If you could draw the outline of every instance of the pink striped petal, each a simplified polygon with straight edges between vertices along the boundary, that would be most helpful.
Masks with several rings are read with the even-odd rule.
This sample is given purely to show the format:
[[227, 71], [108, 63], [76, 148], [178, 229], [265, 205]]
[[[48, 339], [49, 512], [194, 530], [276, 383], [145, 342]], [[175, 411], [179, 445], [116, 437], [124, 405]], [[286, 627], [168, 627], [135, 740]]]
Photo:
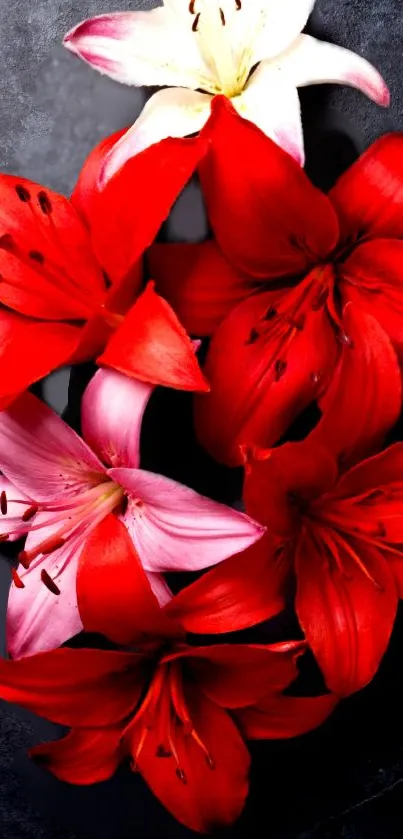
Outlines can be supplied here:
[[143, 415], [149, 399], [154, 389], [153, 386], [130, 378], [112, 370], [102, 369], [97, 372], [90, 382], [85, 391], [82, 402], [82, 429], [84, 438], [101, 460], [111, 466], [138, 468], [140, 455], [140, 437]]
[[[22, 537], [18, 531], [23, 529], [24, 525], [22, 520], [22, 516], [26, 510], [30, 508], [32, 504], [31, 500], [18, 490], [4, 475], [0, 475], [0, 497], [3, 497], [4, 492], [6, 500], [6, 506], [2, 502], [2, 509], [0, 515], [0, 534], [10, 533], [8, 541], [14, 541]], [[26, 501], [26, 503], [19, 503]]]
[[106, 14], [85, 20], [73, 28], [64, 38], [64, 46], [98, 71], [124, 84], [142, 86], [180, 86], [198, 89], [212, 83], [211, 73], [199, 50], [197, 41], [192, 30], [192, 20], [188, 10], [183, 23], [167, 8], [158, 8], [150, 11], [122, 12]]
[[[82, 630], [82, 625], [77, 606], [76, 587], [76, 579], [78, 559], [82, 549], [82, 538], [78, 537], [68, 541], [64, 546], [25, 571], [20, 565], [17, 572], [25, 587], [21, 588], [12, 583], [9, 596], [6, 627], [7, 647], [8, 651], [13, 658], [19, 658], [56, 648]], [[61, 592], [57, 595], [52, 593], [41, 580], [41, 572], [44, 568]]]
[[92, 473], [103, 474], [105, 469], [83, 440], [54, 412], [33, 394], [25, 393], [6, 410], [0, 413], [0, 469], [17, 488], [19, 492], [37, 501], [44, 501], [73, 494], [82, 488], [86, 489]]
[[387, 107], [390, 102], [390, 95], [387, 85], [377, 70], [365, 59], [351, 51], [306, 35], [301, 35], [294, 47], [279, 60], [276, 65], [286, 77], [298, 87], [321, 83], [327, 83], [346, 84], [357, 88], [381, 106]]
[[133, 540], [134, 545], [146, 571], [158, 572], [175, 571], [194, 571], [213, 566], [232, 555], [240, 552], [258, 540], [265, 529], [245, 515], [200, 495], [190, 489], [162, 476], [140, 470], [119, 468], [109, 470], [108, 475], [129, 493], [128, 509], [122, 518]]

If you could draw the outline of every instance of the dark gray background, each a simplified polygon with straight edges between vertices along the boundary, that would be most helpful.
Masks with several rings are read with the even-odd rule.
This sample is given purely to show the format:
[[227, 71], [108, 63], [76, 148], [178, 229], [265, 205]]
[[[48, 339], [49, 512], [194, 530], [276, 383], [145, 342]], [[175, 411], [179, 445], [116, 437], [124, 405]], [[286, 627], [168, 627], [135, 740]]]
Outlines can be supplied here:
[[[67, 53], [60, 45], [64, 32], [84, 17], [120, 8], [116, 0], [0, 0], [0, 170], [30, 178], [66, 194], [70, 192], [86, 155], [101, 137], [132, 122], [141, 109], [144, 99], [144, 92], [121, 86], [99, 75]], [[379, 68], [391, 88], [392, 108], [384, 112], [357, 92], [344, 88], [332, 88], [326, 91], [326, 119], [344, 122], [360, 149], [384, 132], [403, 128], [403, 27], [402, 0], [319, 0], [314, 15], [313, 31], [322, 37], [361, 53]], [[28, 715], [22, 715], [3, 705], [0, 709], [0, 834], [6, 839], [53, 839], [76, 839], [68, 830], [47, 827], [47, 819], [36, 814], [23, 786], [31, 784], [32, 776], [21, 769], [17, 760], [17, 775], [14, 771], [13, 757], [36, 741], [40, 732], [45, 738], [52, 728], [44, 723], [39, 730]], [[171, 222], [171, 235], [177, 238], [198, 238], [204, 234], [205, 228], [200, 202], [193, 186], [183, 199]], [[336, 821], [334, 834], [330, 825], [308, 834], [321, 839], [325, 836], [348, 836], [365, 839], [370, 835], [366, 827], [362, 828], [347, 813], [342, 822]], [[46, 389], [46, 397], [60, 411], [65, 405], [68, 374], [63, 370]], [[0, 563], [0, 613], [4, 615], [9, 577], [7, 563]], [[158, 3], [132, 1], [126, 8], [150, 8]], [[380, 831], [379, 836], [388, 839], [393, 833]], [[110, 839], [121, 839], [111, 828]], [[158, 832], [140, 834], [149, 837], [162, 835]], [[96, 832], [87, 836], [91, 839], [99, 839]], [[51, 797], [53, 787], [45, 787]], [[134, 826], [133, 837], [140, 835]], [[189, 222], [189, 206], [193, 210]], [[271, 828], [269, 819], [265, 832]]]

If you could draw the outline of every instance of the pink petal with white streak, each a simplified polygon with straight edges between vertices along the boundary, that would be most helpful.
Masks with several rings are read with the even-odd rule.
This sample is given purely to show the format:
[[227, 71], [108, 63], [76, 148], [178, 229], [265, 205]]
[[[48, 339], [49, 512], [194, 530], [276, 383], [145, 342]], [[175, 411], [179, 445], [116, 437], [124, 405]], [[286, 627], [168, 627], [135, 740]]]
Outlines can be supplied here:
[[19, 493], [38, 501], [46, 501], [68, 496], [87, 488], [93, 479], [96, 484], [105, 471], [101, 463], [86, 444], [61, 418], [33, 394], [25, 393], [6, 410], [0, 413], [0, 469], [17, 488]]
[[365, 59], [351, 51], [306, 35], [301, 35], [294, 47], [278, 60], [277, 66], [286, 77], [298, 87], [315, 84], [326, 83], [346, 84], [357, 88], [379, 105], [386, 107], [390, 104], [390, 95], [387, 85], [377, 70]]
[[85, 390], [81, 408], [83, 437], [104, 463], [114, 467], [121, 466], [135, 468], [139, 466], [140, 452], [140, 437], [143, 415], [149, 399], [154, 389], [151, 385], [135, 380], [109, 369], [102, 369], [97, 372]]
[[146, 571], [160, 572], [173, 571], [194, 571], [213, 566], [232, 555], [240, 552], [258, 540], [265, 529], [245, 515], [200, 495], [192, 490], [169, 479], [146, 471], [119, 468], [109, 470], [107, 474], [127, 491], [129, 498], [128, 508], [122, 519], [132, 537], [135, 548]]

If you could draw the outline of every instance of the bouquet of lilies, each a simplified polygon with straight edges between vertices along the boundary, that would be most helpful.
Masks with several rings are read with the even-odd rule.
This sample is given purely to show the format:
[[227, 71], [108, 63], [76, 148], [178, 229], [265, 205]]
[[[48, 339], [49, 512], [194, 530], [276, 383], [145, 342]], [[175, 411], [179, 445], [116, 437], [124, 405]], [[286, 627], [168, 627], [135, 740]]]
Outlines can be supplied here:
[[[85, 785], [108, 779], [125, 760], [178, 820], [199, 833], [235, 822], [248, 794], [248, 740], [297, 737], [323, 723], [342, 699], [364, 687], [374, 676], [388, 645], [403, 584], [403, 442], [384, 447], [402, 409], [401, 361], [403, 348], [403, 134], [384, 135], [345, 172], [327, 195], [317, 189], [304, 172], [304, 145], [297, 87], [324, 82], [344, 83], [360, 89], [379, 105], [388, 106], [388, 88], [366, 59], [302, 33], [314, 0], [167, 0], [149, 12], [118, 12], [83, 21], [65, 36], [65, 46], [88, 64], [121, 83], [157, 87], [134, 126], [102, 140], [85, 162], [70, 200], [24, 178], [0, 175], [0, 542], [18, 542], [7, 613], [7, 659], [0, 660], [0, 696], [70, 729], [64, 738], [37, 746], [31, 753], [63, 782]], [[243, 504], [234, 509], [143, 467], [142, 431], [155, 387], [194, 392], [194, 427], [201, 446], [219, 463], [243, 469]], [[79, 434], [32, 392], [31, 386], [60, 366], [95, 362], [82, 398]], [[163, 243], [155, 239], [180, 192], [195, 173], [199, 176], [212, 236], [201, 243]], [[285, 609], [293, 610], [301, 629], [294, 639], [271, 643], [240, 643], [236, 632], [261, 625]], [[314, 656], [323, 676], [323, 687], [310, 696], [298, 671], [303, 656]], [[302, 411], [316, 405], [308, 431], [295, 434]], [[79, 649], [69, 641], [84, 632]]]

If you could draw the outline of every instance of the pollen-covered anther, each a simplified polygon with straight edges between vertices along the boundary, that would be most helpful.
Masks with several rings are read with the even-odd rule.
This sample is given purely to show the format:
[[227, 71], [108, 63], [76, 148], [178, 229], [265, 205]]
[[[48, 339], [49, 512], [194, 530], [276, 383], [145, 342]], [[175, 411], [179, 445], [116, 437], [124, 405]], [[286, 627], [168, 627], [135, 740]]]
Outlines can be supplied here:
[[287, 363], [285, 360], [277, 359], [274, 364], [274, 380], [277, 382], [283, 377], [286, 371], [287, 367]]
[[197, 13], [194, 19], [192, 26], [192, 30], [193, 32], [197, 32], [200, 18], [200, 13]]
[[14, 583], [17, 588], [21, 589], [25, 588], [25, 584], [24, 583], [21, 579], [17, 571], [13, 568], [11, 572], [12, 576], [12, 579]]
[[0, 506], [1, 514], [6, 516], [8, 507], [7, 500], [7, 496], [5, 491], [3, 490], [0, 495]]
[[55, 595], [60, 595], [60, 590], [54, 581], [50, 576], [45, 569], [41, 569], [41, 580], [48, 590]]
[[227, 25], [226, 24], [226, 21], [224, 12], [221, 7], [219, 10], [220, 12], [221, 21], [223, 26]]
[[27, 522], [31, 520], [36, 514], [38, 511], [38, 506], [34, 505], [32, 505], [26, 510], [24, 512], [21, 517], [21, 518], [23, 522]]

